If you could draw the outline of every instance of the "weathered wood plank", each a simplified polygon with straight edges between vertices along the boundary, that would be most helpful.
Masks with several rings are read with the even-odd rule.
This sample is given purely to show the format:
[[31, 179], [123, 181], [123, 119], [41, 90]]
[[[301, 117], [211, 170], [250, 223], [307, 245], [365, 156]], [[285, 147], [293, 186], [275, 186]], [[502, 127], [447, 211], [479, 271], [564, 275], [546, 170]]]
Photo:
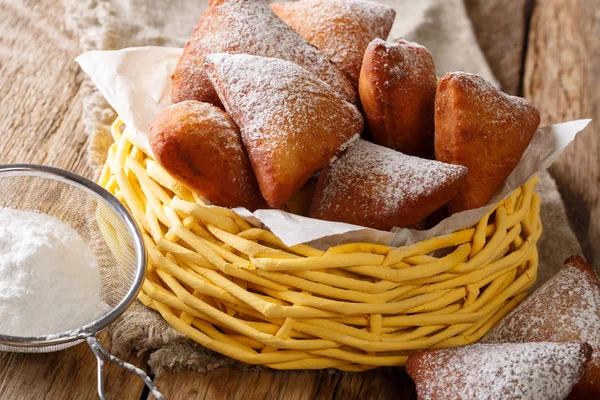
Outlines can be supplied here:
[[[73, 60], [80, 52], [76, 39], [68, 33], [64, 26], [64, 15], [62, 5], [54, 0], [33, 1], [0, 1], [0, 132], [0, 163], [42, 163], [67, 169], [89, 177], [91, 172], [84, 159], [87, 142], [81, 121], [81, 99], [80, 86], [84, 76]], [[85, 343], [64, 351], [47, 354], [32, 354], [0, 353], [0, 399], [96, 399], [96, 361]], [[106, 367], [106, 387], [109, 397], [136, 400], [141, 397], [143, 384], [131, 375], [112, 365]], [[139, 365], [145, 364], [142, 360], [129, 353], [119, 355]], [[107, 335], [102, 335], [102, 342], [107, 343]]]
[[[64, 399], [91, 400], [97, 398], [96, 389], [96, 361], [86, 344], [82, 343], [72, 348], [59, 352], [43, 354], [0, 353], [0, 398], [9, 400], [26, 399], [36, 400], [41, 399]], [[107, 364], [105, 370], [105, 388], [108, 398], [135, 400], [139, 400], [142, 392], [142, 384], [131, 375], [123, 370], [111, 364]], [[135, 357], [130, 353], [116, 355], [124, 357], [138, 365], [142, 365], [144, 360]], [[104, 334], [100, 336], [104, 344], [108, 343], [108, 335]]]
[[600, 159], [598, 155], [600, 151], [600, 94], [597, 81], [600, 75], [600, 0], [576, 0], [570, 1], [547, 0], [536, 2], [532, 16], [524, 80], [524, 95], [540, 108], [542, 125], [579, 118], [591, 118], [595, 120], [578, 137], [551, 168], [551, 172], [556, 179], [573, 227], [583, 247], [584, 252], [589, 261], [597, 266], [600, 260]]
[[510, 94], [518, 94], [521, 82], [527, 21], [526, 8], [528, 0], [464, 0], [468, 13], [472, 21], [479, 44], [495, 76], [501, 84], [502, 90]]
[[204, 374], [188, 371], [165, 373], [156, 379], [157, 386], [172, 399], [221, 399], [242, 400], [246, 399], [285, 400], [376, 399], [415, 399], [416, 395], [413, 383], [405, 372], [399, 368], [378, 369], [357, 374], [326, 371], [300, 371], [292, 372], [268, 370], [243, 372], [233, 367], [215, 369]]
[[[23, 3], [16, 1], [0, 1], [0, 91], [0, 120], [2, 127], [0, 145], [0, 162], [34, 162], [55, 165], [89, 176], [91, 172], [85, 161], [86, 138], [80, 120], [82, 75], [72, 60], [79, 52], [75, 39], [68, 34], [62, 24], [62, 8], [51, 0]], [[548, 19], [556, 19], [554, 29], [565, 22], [565, 11], [574, 21], [560, 28], [569, 35], [554, 36], [547, 26], [534, 27], [537, 37], [530, 37], [530, 48], [536, 46], [527, 62], [528, 78], [525, 84], [525, 93], [541, 108], [545, 122], [576, 117], [586, 112], [598, 114], [597, 99], [592, 79], [600, 70], [589, 60], [598, 60], [598, 25], [594, 26], [592, 1], [579, 2], [578, 11], [562, 9], [570, 6], [556, 1], [537, 5], [552, 10], [534, 16], [542, 26]], [[204, 374], [190, 372], [166, 373], [157, 380], [157, 385], [170, 398], [288, 398], [293, 399], [410, 398], [415, 394], [408, 378], [401, 370], [374, 371], [361, 374], [349, 374], [322, 372], [302, 372], [290, 373], [275, 371], [241, 372], [231, 367]], [[95, 361], [87, 349], [81, 345], [63, 352], [46, 355], [0, 354], [0, 393], [2, 398], [95, 398]], [[519, 85], [515, 75], [521, 64], [518, 25], [511, 31], [510, 24], [520, 20], [521, 9], [514, 4], [522, 2], [467, 0], [481, 44], [505, 90], [515, 92]], [[583, 144], [576, 143], [570, 151], [574, 154], [566, 161], [573, 170], [560, 166], [557, 175], [570, 172], [560, 183], [564, 189], [574, 179], [575, 201], [595, 205], [595, 217], [598, 222], [597, 174], [600, 169], [597, 164], [598, 141], [589, 128]], [[141, 384], [127, 374], [109, 367], [107, 380], [109, 393], [115, 397], [137, 399], [141, 394]], [[592, 215], [590, 207], [583, 218], [583, 234], [592, 229], [584, 218]], [[573, 49], [569, 43], [583, 36], [585, 40]], [[584, 25], [578, 29], [575, 20], [584, 14]], [[561, 78], [561, 92], [551, 89]], [[499, 32], [484, 39], [488, 29]], [[569, 61], [571, 52], [575, 53], [576, 64]], [[129, 355], [124, 356], [129, 360], [141, 364]], [[488, 18], [478, 25], [477, 18]], [[588, 168], [595, 168], [595, 173], [586, 172]]]
[[72, 163], [84, 149], [83, 143], [87, 140], [79, 124], [80, 116], [80, 99], [77, 94], [84, 76], [73, 60], [80, 52], [75, 40], [64, 30], [62, 8], [51, 1], [22, 3], [17, 1], [0, 3], [0, 52], [2, 56], [0, 64], [0, 120], [2, 124], [2, 140], [0, 144], [0, 162], [27, 162], [53, 164], [60, 167], [69, 168], [81, 174], [89, 174], [86, 164]]

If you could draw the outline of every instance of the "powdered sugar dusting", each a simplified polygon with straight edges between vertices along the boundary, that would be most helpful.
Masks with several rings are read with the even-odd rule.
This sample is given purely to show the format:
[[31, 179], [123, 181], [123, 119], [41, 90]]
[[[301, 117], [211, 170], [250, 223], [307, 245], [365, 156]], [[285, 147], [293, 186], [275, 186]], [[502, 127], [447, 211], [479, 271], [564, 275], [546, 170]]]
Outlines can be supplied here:
[[475, 345], [452, 349], [433, 351], [417, 355], [419, 362], [409, 369], [410, 374], [416, 382], [419, 399], [475, 399], [479, 400], [514, 399], [531, 399], [560, 400], [565, 398], [581, 375], [585, 361], [589, 354], [589, 346], [579, 343], [559, 343], [542, 342], [534, 343]]
[[[589, 343], [594, 350], [590, 363], [590, 368], [600, 368], [600, 285], [598, 281], [592, 280], [586, 272], [571, 266], [566, 266], [502, 320], [483, 338], [482, 342], [490, 343], [511, 342], [521, 342], [545, 340], [552, 341], [563, 341], [576, 340]], [[586, 372], [585, 377], [591, 381], [599, 379]]]
[[[535, 125], [539, 123], [537, 112], [532, 112], [536, 109], [526, 100], [517, 96], [512, 96], [502, 92], [496, 88], [489, 82], [479, 75], [463, 72], [452, 72], [447, 74], [441, 79], [453, 79], [469, 96], [477, 101], [478, 107], [476, 110], [484, 124], [495, 124], [503, 126], [524, 127]], [[444, 97], [450, 95], [452, 91], [438, 91], [438, 96]], [[515, 134], [515, 131], [507, 129], [506, 134]], [[436, 104], [440, 104], [440, 100], [436, 100]], [[472, 117], [477, 118], [478, 114]]]
[[278, 3], [271, 5], [274, 11], [296, 31], [319, 49], [334, 63], [355, 82], [357, 83], [364, 53], [370, 41], [376, 38], [387, 39], [395, 17], [395, 11], [391, 7], [376, 2], [363, 0], [302, 0], [298, 2]]
[[[203, 70], [204, 55], [223, 52], [232, 54], [243, 53], [284, 59], [304, 67], [329, 84], [347, 100], [354, 101], [356, 97], [356, 92], [349, 81], [340, 70], [333, 65], [321, 52], [310, 44], [273, 13], [263, 0], [224, 0], [222, 1], [213, 1], [200, 21], [184, 51], [173, 77], [175, 91], [199, 93], [212, 90]], [[201, 98], [194, 98], [198, 100], [206, 100]], [[178, 98], [177, 92], [173, 97]]]
[[[223, 103], [240, 128], [247, 147], [260, 144], [264, 151], [271, 152], [287, 151], [289, 145], [303, 145], [302, 136], [319, 125], [330, 127], [360, 126], [356, 133], [362, 132], [361, 117], [356, 107], [345, 101], [326, 84], [298, 66], [284, 60], [246, 55], [230, 55], [222, 54], [206, 55], [207, 63], [212, 64], [215, 70], [214, 74], [209, 73], [214, 82], [220, 97], [228, 100]], [[333, 129], [328, 133], [332, 137], [337, 137], [342, 144], [351, 139], [344, 135], [345, 129]], [[323, 108], [323, 103], [334, 103], [333, 107]], [[280, 129], [269, 129], [274, 126]]]
[[435, 88], [435, 67], [431, 56], [426, 48], [418, 43], [406, 41], [402, 39], [393, 43], [379, 39], [375, 39], [369, 46], [375, 51], [381, 53], [379, 59], [384, 61], [384, 63], [375, 63], [373, 76], [383, 77], [385, 82], [374, 82], [379, 87], [384, 89], [397, 88], [400, 82], [404, 82], [405, 86], [411, 82], [405, 78], [416, 77], [421, 77], [421, 79], [425, 79], [424, 75], [430, 71], [431, 83]]
[[[205, 103], [192, 100], [177, 103], [165, 108], [152, 124], [150, 129], [152, 133], [164, 130], [168, 132], [185, 133], [191, 142], [176, 140], [172, 143], [178, 143], [181, 158], [185, 159], [186, 150], [195, 141], [190, 137], [196, 135], [204, 137], [203, 143], [216, 158], [219, 154], [221, 159], [230, 161], [229, 166], [238, 166], [228, 173], [226, 179], [236, 185], [239, 189], [239, 193], [256, 193], [257, 189], [255, 178], [250, 170], [249, 163], [239, 130], [229, 115], [218, 107]], [[159, 162], [165, 161], [158, 157]], [[212, 201], [220, 202], [213, 198]]]
[[167, 108], [176, 108], [180, 106], [184, 106], [188, 109], [185, 115], [186, 121], [183, 122], [187, 125], [198, 126], [209, 121], [210, 125], [215, 129], [219, 128], [220, 136], [214, 139], [219, 139], [219, 148], [234, 150], [236, 155], [244, 153], [244, 149], [240, 135], [234, 122], [229, 115], [219, 108], [207, 103], [192, 101], [186, 101], [172, 105]]
[[461, 72], [444, 74], [439, 83], [435, 100], [435, 150], [436, 158], [442, 161], [453, 163], [459, 162], [470, 169], [464, 189], [450, 202], [449, 209], [452, 213], [468, 209], [478, 208], [487, 204], [497, 190], [517, 165], [535, 133], [540, 121], [539, 112], [525, 100], [519, 97], [504, 94], [480, 76]]
[[465, 167], [458, 165], [453, 165], [406, 155], [384, 147], [360, 139], [356, 144], [350, 147], [347, 152], [336, 161], [328, 171], [328, 183], [323, 189], [318, 206], [331, 210], [335, 210], [340, 206], [337, 202], [341, 194], [352, 193], [352, 187], [373, 187], [378, 196], [357, 197], [356, 212], [369, 209], [378, 217], [387, 217], [396, 215], [402, 207], [409, 203], [413, 203], [432, 194], [435, 189], [446, 182], [459, 179], [465, 175], [467, 171]]
[[[357, 141], [360, 139], [360, 135], [358, 134], [352, 137], [346, 142], [341, 145], [338, 150], [338, 153], [341, 154], [344, 152]], [[338, 159], [338, 155], [336, 154], [330, 161], [328, 164], [332, 164], [333, 163]]]
[[396, 39], [393, 44], [399, 44], [417, 48], [426, 49], [426, 47], [416, 42], [405, 39]]
[[344, 145], [362, 132], [364, 122], [358, 109], [332, 90], [330, 86], [299, 66], [284, 60], [240, 54], [232, 55], [222, 53], [206, 56], [207, 71], [226, 109], [240, 128], [243, 140], [265, 196], [265, 177], [278, 181], [276, 175], [287, 176], [297, 187], [287, 187], [286, 191], [293, 193], [315, 172], [326, 166]]

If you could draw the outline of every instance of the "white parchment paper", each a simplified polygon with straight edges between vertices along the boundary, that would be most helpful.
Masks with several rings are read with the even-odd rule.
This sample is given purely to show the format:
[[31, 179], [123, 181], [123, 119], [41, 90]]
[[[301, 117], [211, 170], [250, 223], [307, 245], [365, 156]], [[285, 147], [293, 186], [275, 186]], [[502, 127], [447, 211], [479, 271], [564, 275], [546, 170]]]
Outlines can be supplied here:
[[[244, 209], [235, 210], [254, 224], [261, 223], [272, 231], [288, 246], [307, 242], [322, 249], [339, 243], [354, 242], [369, 242], [398, 246], [449, 233], [472, 226], [480, 219], [497, 203], [536, 174], [549, 166], [563, 150], [591, 120], [587, 119], [557, 124], [538, 129], [518, 165], [492, 199], [488, 206], [455, 214], [426, 231], [406, 229], [395, 229], [390, 232], [381, 231], [349, 224], [324, 221], [300, 216], [277, 210], [258, 210], [252, 213]], [[182, 50], [178, 48], [162, 47], [139, 47], [113, 51], [92, 51], [82, 54], [76, 60], [134, 135], [136, 141], [147, 153], [151, 154], [147, 138], [147, 131], [152, 120], [159, 112], [170, 104], [171, 76]]]

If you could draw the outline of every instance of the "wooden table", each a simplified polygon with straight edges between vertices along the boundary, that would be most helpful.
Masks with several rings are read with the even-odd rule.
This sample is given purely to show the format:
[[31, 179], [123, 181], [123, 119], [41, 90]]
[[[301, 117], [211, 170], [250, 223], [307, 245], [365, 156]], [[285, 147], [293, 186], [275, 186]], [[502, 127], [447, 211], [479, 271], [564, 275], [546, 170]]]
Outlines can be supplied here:
[[[80, 52], [76, 38], [65, 28], [63, 10], [59, 1], [49, 0], [36, 1], [0, 0], [0, 124], [1, 128], [0, 163], [22, 162], [47, 164], [67, 169], [85, 176], [92, 176], [86, 161], [86, 147], [88, 143], [81, 120], [83, 74], [73, 60]], [[541, 109], [543, 124], [581, 117], [600, 118], [600, 94], [596, 83], [600, 75], [600, 17], [598, 0], [561, 1], [557, 0], [539, 0], [535, 5], [525, 0], [465, 0], [480, 43], [506, 92], [523, 94]], [[354, 399], [414, 398], [414, 389], [408, 377], [398, 369], [385, 369], [356, 374], [321, 372], [241, 372], [233, 368], [223, 368], [204, 374], [192, 372], [166, 373], [156, 379], [157, 385], [169, 399]], [[96, 399], [95, 359], [83, 344], [62, 352], [42, 355], [0, 353], [0, 399]], [[594, 121], [552, 169], [566, 202], [569, 214], [588, 258], [595, 263], [600, 262], [600, 169], [598, 123]], [[145, 399], [149, 397], [139, 381], [119, 369], [107, 366], [107, 390], [110, 398], [129, 399]], [[127, 353], [117, 355], [139, 365], [146, 365], [144, 358]], [[110, 348], [107, 336], [101, 339]]]

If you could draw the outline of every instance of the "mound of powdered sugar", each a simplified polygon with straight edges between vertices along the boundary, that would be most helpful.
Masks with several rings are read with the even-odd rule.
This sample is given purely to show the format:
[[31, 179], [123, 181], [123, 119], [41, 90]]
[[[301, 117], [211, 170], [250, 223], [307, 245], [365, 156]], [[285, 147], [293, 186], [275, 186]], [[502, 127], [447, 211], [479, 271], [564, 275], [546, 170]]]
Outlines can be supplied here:
[[102, 301], [101, 294], [102, 285], [96, 258], [89, 247], [72, 228], [56, 218], [43, 214], [0, 207], [0, 334], [16, 336], [38, 336], [58, 333], [75, 329], [100, 317], [111, 308]]

